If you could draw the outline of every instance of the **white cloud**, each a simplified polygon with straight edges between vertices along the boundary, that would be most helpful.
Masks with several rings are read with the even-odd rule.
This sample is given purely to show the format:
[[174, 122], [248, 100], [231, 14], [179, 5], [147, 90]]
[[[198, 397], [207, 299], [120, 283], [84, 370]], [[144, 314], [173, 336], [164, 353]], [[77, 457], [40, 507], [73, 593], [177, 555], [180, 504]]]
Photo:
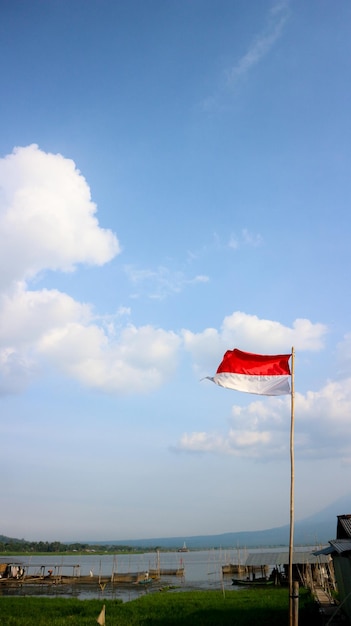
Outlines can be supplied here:
[[[348, 376], [327, 382], [318, 390], [295, 394], [295, 451], [300, 458], [317, 459], [338, 458], [341, 464], [349, 464], [351, 457], [351, 387], [349, 351], [351, 335], [346, 335], [343, 342], [338, 345], [340, 372], [348, 371]], [[189, 452], [227, 454], [264, 460], [283, 459], [289, 457], [290, 405], [290, 396], [278, 398], [264, 398], [249, 402], [247, 406], [233, 405], [227, 431], [184, 433], [178, 445], [178, 449]], [[185, 347], [192, 353], [197, 369], [203, 372], [205, 367], [210, 367], [206, 373], [212, 373], [219, 363], [224, 351], [229, 347], [241, 347], [246, 350], [259, 353], [274, 353], [285, 352], [292, 344], [300, 351], [317, 351], [323, 348], [323, 343], [327, 328], [321, 323], [314, 324], [308, 320], [296, 320], [290, 329], [272, 320], [262, 320], [257, 317], [240, 312], [236, 312], [224, 319], [221, 329], [208, 328], [198, 335], [184, 330]]]
[[0, 349], [0, 395], [13, 394], [23, 391], [32, 380], [36, 372], [36, 363], [29, 356], [10, 347]]
[[289, 17], [289, 0], [283, 0], [274, 3], [269, 13], [266, 27], [257, 35], [248, 47], [247, 51], [230, 67], [223, 72], [224, 78], [224, 82], [217, 92], [204, 98], [200, 106], [201, 110], [207, 113], [225, 111], [228, 106], [228, 95], [242, 78], [246, 77], [253, 68], [258, 65], [271, 50], [282, 34], [286, 23]]
[[306, 319], [297, 319], [290, 328], [276, 321], [261, 319], [256, 316], [237, 311], [229, 316], [225, 317], [220, 330], [208, 328], [200, 333], [193, 333], [188, 330], [183, 330], [183, 335], [185, 347], [192, 355], [196, 371], [200, 377], [213, 373], [213, 369], [217, 367], [225, 350], [236, 347], [250, 352], [266, 354], [288, 353], [293, 345], [296, 350], [302, 350], [316, 351], [322, 349], [325, 335], [327, 331], [326, 326], [320, 323], [313, 323]]
[[273, 457], [279, 457], [286, 452], [286, 442], [289, 446], [286, 436], [289, 430], [289, 401], [285, 398], [273, 398], [275, 399], [256, 400], [245, 407], [233, 406], [229, 429], [226, 433], [198, 433], [184, 434], [179, 443], [178, 448], [188, 452], [209, 452], [219, 454], [228, 454], [240, 457], [247, 457], [267, 460]]
[[91, 317], [90, 306], [79, 303], [69, 296], [56, 290], [44, 290], [32, 291], [26, 290], [24, 283], [17, 285], [17, 289], [8, 294], [4, 294], [0, 300], [0, 346], [15, 345], [19, 348], [34, 344], [53, 328], [60, 327], [68, 323], [79, 322], [88, 322]]
[[[33, 145], [26, 148], [18, 148], [10, 155], [0, 160], [0, 237], [4, 244], [0, 249], [0, 263], [2, 270], [0, 284], [0, 393], [20, 392], [35, 377], [51, 370], [59, 372], [83, 385], [109, 393], [145, 393], [162, 385], [174, 374], [182, 348], [191, 353], [196, 367], [206, 374], [211, 373], [223, 351], [232, 345], [259, 352], [286, 351], [292, 344], [298, 349], [316, 350], [321, 348], [326, 330], [322, 324], [314, 324], [307, 320], [296, 320], [291, 329], [276, 322], [237, 312], [225, 318], [220, 330], [208, 328], [197, 335], [185, 329], [181, 334], [147, 325], [138, 328], [121, 321], [131, 314], [128, 308], [119, 308], [114, 315], [97, 315], [90, 304], [75, 301], [71, 296], [54, 289], [29, 289], [29, 282], [36, 274], [47, 270], [73, 271], [79, 263], [104, 264], [120, 251], [118, 240], [111, 231], [101, 229], [95, 216], [97, 206], [91, 201], [89, 187], [73, 162], [59, 155], [48, 154]], [[156, 297], [179, 291], [187, 284], [205, 282], [208, 278], [200, 274], [188, 279], [183, 272], [173, 272], [160, 266], [155, 272], [137, 272], [129, 267], [129, 275], [137, 284], [148, 281], [154, 289], [150, 291]], [[257, 434], [252, 428], [237, 435], [232, 430], [232, 441], [243, 448], [250, 449]], [[260, 435], [261, 440], [268, 446], [267, 436]]]
[[250, 232], [246, 229], [243, 229], [239, 236], [232, 233], [229, 242], [228, 247], [234, 249], [238, 249], [244, 246], [257, 247], [261, 245], [263, 240], [260, 234], [255, 234]]
[[147, 326], [138, 329], [130, 325], [121, 330], [113, 323], [131, 311], [121, 308], [115, 316], [101, 317], [94, 315], [90, 305], [77, 302], [71, 297], [56, 290], [28, 290], [28, 281], [45, 269], [73, 271], [78, 263], [101, 265], [114, 257], [120, 250], [117, 238], [110, 230], [101, 229], [95, 216], [96, 206], [91, 200], [89, 187], [73, 162], [60, 155], [48, 154], [34, 145], [18, 149], [0, 161], [0, 235], [2, 243], [0, 250], [0, 393], [11, 393], [20, 391], [49, 365], [88, 386], [112, 393], [145, 392], [162, 384], [173, 372], [180, 340], [174, 333]]
[[83, 384], [106, 392], [117, 393], [144, 392], [154, 389], [168, 379], [176, 366], [180, 338], [173, 333], [147, 326], [139, 328], [127, 326], [119, 335], [111, 317], [106, 330], [95, 323], [95, 318], [89, 305], [79, 303], [67, 295], [55, 290], [28, 291], [21, 285], [14, 294], [3, 296], [0, 301], [0, 389], [2, 393], [20, 391], [33, 376], [43, 372], [43, 368], [48, 365]]
[[[266, 461], [288, 458], [290, 442], [290, 397], [282, 398], [266, 398], [252, 402], [243, 407], [234, 405], [228, 431], [224, 433], [213, 432], [195, 432], [183, 435], [177, 448], [187, 452], [201, 452], [223, 454], [260, 459]], [[295, 399], [295, 453], [298, 458], [311, 459], [319, 459], [338, 458], [340, 463], [349, 464], [351, 459], [351, 422], [349, 417], [351, 413], [351, 377], [337, 382], [328, 382], [318, 391], [309, 391], [305, 395], [297, 393]]]
[[227, 82], [230, 87], [241, 77], [245, 75], [267, 55], [281, 35], [286, 22], [288, 18], [288, 2], [278, 2], [273, 7], [270, 13], [270, 17], [268, 25], [265, 31], [259, 34], [252, 43], [247, 51], [227, 73]]
[[145, 269], [139, 269], [132, 265], [128, 265], [124, 268], [129, 280], [137, 287], [137, 292], [132, 295], [136, 298], [142, 295], [147, 295], [150, 299], [161, 300], [172, 294], [182, 292], [186, 286], [202, 283], [210, 281], [208, 277], [204, 275], [196, 275], [188, 278], [183, 271], [173, 271], [164, 266], [158, 266], [155, 270]]
[[222, 455], [226, 455], [230, 454], [234, 456], [256, 458], [262, 455], [262, 450], [268, 446], [271, 442], [271, 435], [267, 432], [256, 432], [245, 430], [229, 430], [226, 435], [216, 433], [196, 432], [189, 434], [185, 433], [182, 437], [177, 448], [186, 452], [205, 453], [213, 453]]
[[180, 340], [176, 334], [148, 326], [137, 328], [130, 326], [126, 327], [116, 341], [111, 341], [101, 328], [94, 325], [86, 326], [72, 323], [52, 331], [44, 336], [37, 349], [53, 364], [67, 375], [79, 381], [84, 385], [110, 393], [126, 394], [131, 393], [145, 393], [158, 387], [170, 378], [176, 368], [178, 351]]
[[13, 153], [0, 160], [0, 236], [2, 244], [0, 248], [0, 288], [8, 288], [15, 282], [29, 279], [45, 269], [72, 271], [78, 263], [103, 265], [121, 251], [117, 238], [110, 230], [101, 229], [95, 216], [96, 206], [91, 199], [90, 190], [85, 180], [72, 161], [58, 154], [45, 153], [35, 145], [13, 149]]

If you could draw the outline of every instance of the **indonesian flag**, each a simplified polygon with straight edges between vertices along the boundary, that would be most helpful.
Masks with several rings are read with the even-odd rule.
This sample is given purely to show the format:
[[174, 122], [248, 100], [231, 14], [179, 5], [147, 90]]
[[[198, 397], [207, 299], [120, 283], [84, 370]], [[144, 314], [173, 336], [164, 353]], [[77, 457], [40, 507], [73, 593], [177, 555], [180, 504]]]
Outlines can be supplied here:
[[207, 377], [220, 386], [231, 389], [244, 392], [262, 395], [283, 395], [291, 393], [289, 379], [291, 374], [289, 364], [289, 360], [292, 354], [278, 355], [259, 355], [234, 349], [226, 352], [221, 363], [218, 368], [214, 377]]

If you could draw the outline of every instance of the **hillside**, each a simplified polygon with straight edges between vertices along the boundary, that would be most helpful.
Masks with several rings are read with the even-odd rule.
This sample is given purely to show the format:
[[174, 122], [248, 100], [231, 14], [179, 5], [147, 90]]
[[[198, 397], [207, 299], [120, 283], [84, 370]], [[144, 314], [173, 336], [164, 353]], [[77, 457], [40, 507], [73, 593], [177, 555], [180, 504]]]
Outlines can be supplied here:
[[[156, 547], [163, 549], [180, 549], [185, 541], [189, 549], [228, 548], [243, 547], [247, 548], [285, 546], [289, 545], [289, 524], [286, 525], [263, 530], [231, 532], [213, 535], [183, 536], [160, 538], [120, 539], [104, 541], [85, 541], [84, 544], [98, 546], [113, 546], [152, 549]], [[295, 522], [294, 546], [318, 546], [327, 544], [329, 540], [336, 538], [337, 515], [351, 513], [351, 494], [335, 501], [321, 511], [310, 517]], [[23, 544], [28, 543], [23, 539], [15, 539], [0, 535], [0, 543], [5, 543], [9, 541]]]
[[[208, 548], [227, 548], [239, 546], [244, 546], [248, 548], [267, 546], [271, 547], [278, 546], [287, 546], [289, 542], [289, 524], [264, 530], [231, 532], [215, 535], [193, 536], [184, 536], [146, 539], [109, 541], [104, 543], [118, 543], [122, 545], [150, 547], [171, 548], [180, 548], [186, 540], [187, 547], [191, 549]], [[294, 535], [294, 545], [324, 545], [336, 536], [337, 516], [351, 512], [351, 496], [350, 494], [335, 501], [321, 511], [312, 516], [295, 522]]]

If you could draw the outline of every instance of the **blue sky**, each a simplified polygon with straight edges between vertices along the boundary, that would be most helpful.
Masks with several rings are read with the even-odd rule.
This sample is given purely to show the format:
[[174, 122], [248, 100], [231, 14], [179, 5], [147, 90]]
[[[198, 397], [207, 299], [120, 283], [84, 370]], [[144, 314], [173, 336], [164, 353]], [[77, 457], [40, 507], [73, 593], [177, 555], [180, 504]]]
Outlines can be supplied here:
[[349, 293], [351, 166], [350, 103], [351, 5], [346, 2], [287, 0], [143, 0], [1, 1], [0, 44], [2, 87], [0, 126], [0, 360], [2, 515], [1, 533], [35, 540], [99, 540], [196, 535], [269, 528], [289, 522], [290, 461], [289, 456], [290, 397], [266, 398], [222, 389], [201, 377], [214, 374], [225, 350], [234, 348], [268, 355], [296, 350], [295, 456], [296, 464], [295, 518], [309, 516], [350, 491], [347, 478], [351, 460], [351, 302]]

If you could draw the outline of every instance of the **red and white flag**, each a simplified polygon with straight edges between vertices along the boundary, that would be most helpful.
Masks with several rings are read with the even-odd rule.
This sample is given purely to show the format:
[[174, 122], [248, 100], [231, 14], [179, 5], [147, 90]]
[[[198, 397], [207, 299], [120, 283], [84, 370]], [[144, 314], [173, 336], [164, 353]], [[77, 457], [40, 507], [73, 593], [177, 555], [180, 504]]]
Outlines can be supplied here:
[[249, 353], [234, 349], [226, 352], [221, 363], [218, 368], [214, 377], [207, 377], [215, 383], [223, 387], [244, 392], [262, 395], [283, 395], [291, 393], [290, 384], [289, 380], [291, 375], [289, 361], [291, 354], [277, 355], [261, 355]]

